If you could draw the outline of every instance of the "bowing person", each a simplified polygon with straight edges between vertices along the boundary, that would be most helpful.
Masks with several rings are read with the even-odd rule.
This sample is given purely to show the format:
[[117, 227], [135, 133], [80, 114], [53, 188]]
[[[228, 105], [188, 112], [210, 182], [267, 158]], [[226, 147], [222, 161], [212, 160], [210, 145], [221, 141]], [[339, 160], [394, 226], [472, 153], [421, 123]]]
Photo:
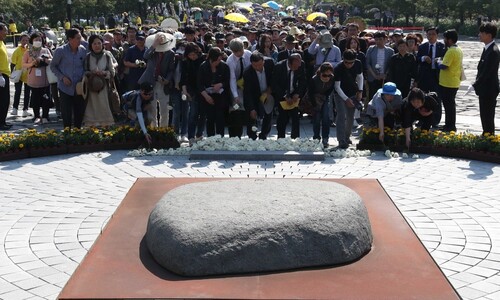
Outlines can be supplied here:
[[299, 118], [299, 111], [298, 106], [300, 100], [305, 93], [306, 87], [306, 82], [305, 71], [300, 54], [296, 53], [292, 53], [289, 58], [278, 63], [275, 67], [273, 72], [272, 91], [274, 98], [279, 102], [278, 109], [279, 114], [277, 120], [277, 124], [278, 138], [285, 138], [286, 127], [290, 118], [292, 123], [291, 138], [294, 139], [300, 137]]
[[258, 51], [254, 51], [250, 57], [251, 66], [244, 71], [243, 76], [244, 82], [243, 95], [245, 110], [248, 114], [247, 135], [254, 140], [257, 138], [257, 132], [256, 128], [257, 118], [262, 118], [262, 124], [261, 131], [259, 135], [259, 139], [265, 140], [267, 137], [271, 129], [272, 115], [272, 111], [274, 107], [274, 99], [271, 93], [271, 84], [273, 73], [274, 63], [272, 59], [265, 59], [264, 55]]
[[[170, 94], [172, 93], [174, 84], [175, 62], [175, 54], [172, 49], [175, 45], [175, 38], [169, 33], [159, 32], [154, 35], [149, 36], [146, 40], [146, 50], [144, 54], [144, 58], [147, 62], [145, 70], [138, 82], [140, 84], [145, 82], [154, 83], [154, 97], [151, 115], [155, 116], [153, 126], [158, 127], [167, 127], [169, 123]], [[159, 120], [155, 117], [159, 115]], [[159, 113], [158, 112], [157, 104], [159, 108]]]
[[198, 74], [198, 80], [197, 84], [199, 92], [202, 96], [201, 101], [201, 105], [202, 115], [206, 116], [206, 120], [207, 136], [213, 136], [216, 134], [224, 136], [225, 128], [225, 113], [228, 108], [228, 96], [230, 76], [230, 71], [228, 65], [222, 61], [223, 53], [217, 46], [209, 50], [207, 60], [201, 64]]

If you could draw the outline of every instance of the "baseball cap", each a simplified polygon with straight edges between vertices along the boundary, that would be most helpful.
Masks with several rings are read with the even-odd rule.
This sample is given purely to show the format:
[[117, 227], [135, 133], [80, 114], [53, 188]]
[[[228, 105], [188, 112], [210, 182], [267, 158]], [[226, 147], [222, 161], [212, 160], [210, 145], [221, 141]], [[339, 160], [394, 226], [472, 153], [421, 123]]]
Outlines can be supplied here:
[[144, 82], [140, 84], [140, 90], [145, 92], [149, 92], [153, 91], [153, 85], [149, 82]]
[[145, 39], [146, 37], [146, 36], [145, 32], [141, 30], [142, 31], [138, 31], [136, 34], [136, 39]]
[[393, 35], [402, 35], [400, 36], [404, 35], [403, 30], [401, 28], [397, 28], [393, 31]]

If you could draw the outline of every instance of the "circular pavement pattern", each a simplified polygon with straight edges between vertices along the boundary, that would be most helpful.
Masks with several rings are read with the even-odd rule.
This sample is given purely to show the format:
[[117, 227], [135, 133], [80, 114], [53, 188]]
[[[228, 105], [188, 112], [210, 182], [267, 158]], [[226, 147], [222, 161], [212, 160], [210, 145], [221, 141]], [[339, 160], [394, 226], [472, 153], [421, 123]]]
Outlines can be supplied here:
[[380, 153], [373, 157], [336, 159], [328, 159], [324, 162], [254, 162], [212, 161], [192, 162], [186, 157], [149, 157], [135, 158], [127, 157], [125, 151], [58, 156], [0, 163], [0, 174], [3, 196], [0, 201], [0, 299], [55, 299], [137, 177], [295, 178], [377, 178], [386, 190], [460, 295], [466, 299], [500, 299], [500, 166], [495, 164], [421, 155], [421, 159], [388, 159]]

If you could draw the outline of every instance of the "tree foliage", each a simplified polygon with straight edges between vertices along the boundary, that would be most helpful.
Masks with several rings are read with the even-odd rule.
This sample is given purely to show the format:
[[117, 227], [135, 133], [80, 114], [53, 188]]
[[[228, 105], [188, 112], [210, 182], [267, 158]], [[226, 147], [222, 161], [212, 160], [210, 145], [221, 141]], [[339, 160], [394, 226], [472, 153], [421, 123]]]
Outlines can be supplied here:
[[[473, 19], [480, 15], [495, 19], [500, 16], [500, 1], [496, 0], [376, 0], [325, 0], [335, 4], [358, 6], [364, 12], [374, 8], [382, 10], [391, 9], [396, 16], [405, 18], [409, 22], [414, 22], [417, 15], [433, 18], [437, 25], [441, 18], [452, 18], [458, 20], [462, 24], [467, 19]], [[27, 19], [31, 19], [41, 24], [40, 18], [47, 17], [51, 25], [63, 20], [66, 16], [66, 0], [0, 0], [0, 13], [7, 18], [14, 18], [18, 23]], [[127, 11], [138, 14], [141, 4], [144, 9], [148, 7], [159, 7], [163, 0], [144, 0], [142, 4], [137, 0], [73, 0], [71, 5], [73, 18], [87, 19], [111, 13], [120, 13]], [[190, 6], [206, 7], [210, 8], [216, 5], [231, 5], [232, 0], [189, 0]], [[286, 5], [298, 2], [291, 0], [282, 0], [277, 2]], [[259, 0], [254, 2], [262, 3], [266, 0]], [[177, 0], [172, 1], [177, 8]], [[307, 3], [303, 0], [298, 3]]]

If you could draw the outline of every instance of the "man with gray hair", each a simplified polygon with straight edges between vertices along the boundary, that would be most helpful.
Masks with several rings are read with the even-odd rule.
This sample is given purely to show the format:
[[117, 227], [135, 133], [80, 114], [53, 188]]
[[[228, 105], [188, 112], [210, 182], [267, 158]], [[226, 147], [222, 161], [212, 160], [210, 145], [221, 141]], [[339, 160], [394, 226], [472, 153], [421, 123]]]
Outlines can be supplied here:
[[232, 101], [229, 107], [228, 129], [230, 137], [241, 137], [243, 132], [243, 125], [246, 124], [246, 115], [244, 110], [243, 93], [243, 72], [250, 64], [251, 51], [244, 49], [243, 42], [239, 39], [234, 39], [229, 42], [229, 47], [232, 52], [232, 54], [228, 57], [226, 62], [230, 70], [230, 94]]

